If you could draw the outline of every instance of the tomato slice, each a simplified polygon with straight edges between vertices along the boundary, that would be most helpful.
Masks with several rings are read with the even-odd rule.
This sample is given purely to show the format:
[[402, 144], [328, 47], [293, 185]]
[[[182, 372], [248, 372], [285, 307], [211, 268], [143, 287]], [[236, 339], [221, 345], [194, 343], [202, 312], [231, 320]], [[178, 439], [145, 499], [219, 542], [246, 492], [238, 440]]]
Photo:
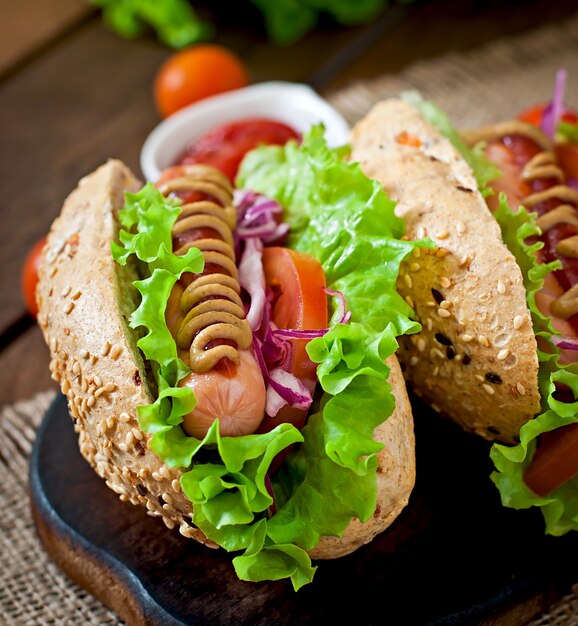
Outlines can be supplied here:
[[[273, 291], [275, 295], [272, 310], [272, 320], [280, 328], [300, 330], [326, 329], [328, 322], [326, 286], [324, 271], [315, 257], [286, 248], [278, 247], [266, 247], [263, 253], [263, 264], [266, 283]], [[316, 371], [318, 366], [310, 360], [306, 351], [307, 339], [292, 339], [293, 351], [290, 371], [313, 391], [317, 380]], [[284, 422], [289, 422], [300, 428], [305, 424], [306, 411], [287, 406], [282, 408], [274, 418], [266, 417], [260, 429], [267, 431]]]
[[291, 139], [300, 140], [300, 136], [294, 129], [283, 123], [274, 120], [262, 118], [253, 118], [223, 124], [211, 130], [189, 145], [178, 160], [178, 164], [188, 164], [201, 163], [213, 166], [225, 173], [232, 182], [237, 174], [240, 163], [247, 152], [260, 145], [283, 145]]
[[[537, 104], [530, 107], [521, 112], [518, 116], [519, 120], [532, 124], [536, 126], [540, 126], [542, 122], [543, 114], [549, 103], [544, 103], [540, 104]], [[574, 124], [578, 122], [578, 113], [572, 109], [566, 108], [562, 114], [561, 119], [562, 121]]]
[[540, 126], [544, 112], [547, 106], [547, 103], [542, 103], [540, 104], [536, 104], [528, 108], [523, 111], [518, 115], [518, 119], [527, 123], [532, 124], [536, 126]]
[[544, 497], [563, 484], [578, 474], [578, 422], [540, 435], [539, 445], [530, 464], [524, 474], [524, 481], [529, 488], [540, 497]]
[[48, 239], [44, 237], [37, 242], [27, 255], [21, 273], [21, 291], [28, 311], [31, 316], [36, 318], [38, 314], [38, 307], [35, 296], [36, 288], [38, 281], [38, 266], [40, 255]]

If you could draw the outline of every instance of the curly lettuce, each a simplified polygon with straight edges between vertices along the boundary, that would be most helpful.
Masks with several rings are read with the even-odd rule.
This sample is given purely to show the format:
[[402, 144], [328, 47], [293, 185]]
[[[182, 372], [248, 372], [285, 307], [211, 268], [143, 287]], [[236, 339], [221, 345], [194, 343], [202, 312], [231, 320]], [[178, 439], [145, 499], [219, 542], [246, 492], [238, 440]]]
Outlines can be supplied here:
[[543, 245], [540, 241], [531, 245], [525, 242], [529, 238], [541, 233], [535, 222], [536, 216], [521, 208], [515, 213], [508, 206], [504, 197], [500, 196], [500, 209], [494, 214], [501, 228], [504, 240], [514, 255], [522, 271], [527, 294], [527, 301], [532, 317], [535, 334], [550, 346], [549, 352], [538, 349], [539, 367], [538, 383], [542, 394], [542, 412], [520, 428], [520, 442], [517, 446], [493, 445], [490, 454], [496, 468], [490, 477], [500, 492], [503, 505], [517, 509], [526, 509], [534, 506], [540, 508], [545, 520], [546, 532], [557, 537], [571, 530], [578, 530], [578, 477], [574, 477], [545, 497], [539, 497], [526, 486], [523, 479], [524, 472], [530, 463], [535, 452], [538, 438], [541, 434], [578, 421], [578, 401], [570, 403], [561, 402], [554, 397], [556, 384], [565, 384], [572, 390], [574, 397], [578, 399], [578, 364], [563, 366], [558, 363], [558, 350], [549, 341], [554, 332], [550, 318], [543, 315], [536, 305], [535, 294], [542, 288], [545, 276], [550, 272], [561, 267], [559, 262], [544, 264], [537, 262], [536, 253]]
[[[307, 553], [325, 535], [340, 536], [353, 517], [368, 521], [376, 510], [376, 455], [382, 446], [373, 440], [373, 430], [394, 411], [394, 399], [387, 381], [389, 369], [384, 362], [397, 348], [396, 335], [420, 330], [410, 307], [394, 290], [400, 263], [418, 244], [403, 240], [403, 224], [393, 213], [394, 204], [388, 200], [378, 184], [366, 178], [357, 165], [342, 161], [344, 150], [329, 150], [319, 126], [306, 135], [301, 146], [293, 142], [284, 147], [263, 147], [249, 154], [242, 165], [240, 183], [282, 201], [287, 219], [294, 227], [291, 245], [318, 257], [326, 273], [328, 286], [343, 291], [352, 314], [350, 324], [334, 323], [325, 335], [308, 343], [309, 356], [318, 364], [318, 378], [323, 394], [302, 432], [289, 424], [281, 424], [271, 432], [240, 437], [220, 437], [217, 419], [202, 441], [186, 435], [181, 426], [184, 415], [195, 407], [193, 391], [178, 386], [188, 370], [178, 356], [164, 319], [164, 310], [172, 287], [183, 271], [199, 272], [203, 261], [194, 249], [182, 258], [169, 252], [170, 232], [180, 207], [165, 198], [149, 184], [140, 194], [128, 195], [126, 208], [121, 212], [120, 244], [113, 245], [113, 256], [122, 264], [133, 254], [148, 267], [149, 277], [136, 283], [143, 300], [131, 319], [131, 327], [143, 327], [146, 333], [138, 345], [152, 364], [160, 392], [154, 404], [137, 409], [141, 430], [152, 435], [151, 449], [170, 466], [182, 468], [181, 484], [194, 509], [193, 521], [208, 537], [227, 550], [238, 553], [232, 561], [239, 578], [252, 581], [290, 579], [296, 590], [312, 580], [315, 570]], [[281, 469], [272, 476], [274, 499], [267, 479], [272, 460], [285, 448], [292, 448]]]

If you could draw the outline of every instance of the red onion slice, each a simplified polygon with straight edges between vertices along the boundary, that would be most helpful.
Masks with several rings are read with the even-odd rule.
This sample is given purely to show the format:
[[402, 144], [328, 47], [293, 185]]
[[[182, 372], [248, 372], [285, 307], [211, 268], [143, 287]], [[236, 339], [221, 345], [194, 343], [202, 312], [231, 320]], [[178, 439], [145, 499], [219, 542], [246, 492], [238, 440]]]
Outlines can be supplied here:
[[329, 295], [338, 298], [337, 319], [337, 323], [347, 323], [351, 316], [351, 311], [346, 311], [346, 302], [345, 297], [341, 291], [325, 288], [324, 291]]
[[574, 350], [578, 350], [578, 338], [573, 337], [569, 336], [559, 335], [552, 335], [551, 339], [553, 344], [559, 348], [563, 349]]
[[259, 237], [265, 243], [270, 243], [285, 237], [289, 231], [289, 225], [283, 222], [278, 223], [274, 216], [283, 212], [282, 206], [276, 201], [256, 192], [248, 190], [235, 190], [234, 202], [238, 215], [236, 234], [239, 239], [246, 239], [252, 237]]
[[286, 400], [269, 384], [266, 391], [266, 414], [272, 417], [276, 416], [281, 409], [288, 404]]
[[274, 336], [286, 338], [303, 339], [312, 339], [323, 336], [329, 331], [328, 327], [323, 329], [302, 330], [284, 329], [274, 329], [272, 332]]
[[245, 246], [238, 269], [239, 283], [249, 294], [251, 299], [249, 311], [247, 313], [246, 318], [252, 331], [257, 330], [261, 324], [266, 301], [265, 286], [265, 280], [262, 262], [262, 255], [263, 245], [260, 239], [254, 238], [250, 238], [245, 241]]
[[553, 139], [564, 109], [564, 100], [565, 86], [567, 73], [565, 69], [559, 69], [556, 74], [555, 86], [552, 100], [545, 110], [542, 119], [541, 127], [544, 133], [549, 137]]
[[273, 417], [278, 413], [281, 408], [287, 404], [299, 409], [307, 410], [312, 402], [312, 398], [310, 390], [294, 375], [287, 371], [279, 367], [270, 371], [267, 392], [267, 403], [266, 410], [267, 414]]
[[265, 383], [268, 379], [268, 370], [265, 359], [262, 352], [261, 346], [261, 342], [254, 333], [252, 343], [255, 356], [261, 370]]

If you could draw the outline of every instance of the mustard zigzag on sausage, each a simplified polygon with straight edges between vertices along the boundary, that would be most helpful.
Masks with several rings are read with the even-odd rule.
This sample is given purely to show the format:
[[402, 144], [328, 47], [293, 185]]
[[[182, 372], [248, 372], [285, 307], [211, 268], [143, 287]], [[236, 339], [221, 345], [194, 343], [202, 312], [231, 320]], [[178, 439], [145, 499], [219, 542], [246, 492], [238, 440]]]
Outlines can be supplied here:
[[[195, 278], [185, 287], [179, 301], [180, 307], [185, 316], [177, 332], [177, 344], [181, 350], [189, 350], [189, 366], [194, 373], [204, 373], [212, 370], [221, 359], [226, 358], [239, 365], [239, 350], [247, 350], [252, 342], [252, 333], [245, 316], [238, 279], [238, 272], [235, 262], [233, 231], [236, 224], [236, 211], [232, 205], [233, 195], [229, 181], [217, 170], [211, 167], [194, 165], [185, 167], [182, 175], [167, 181], [160, 186], [160, 191], [166, 196], [182, 191], [199, 193], [207, 199], [184, 203], [180, 215], [173, 228], [173, 240], [193, 229], [202, 234], [204, 229], [210, 229], [211, 234], [180, 245], [174, 252], [178, 255], [185, 254], [192, 246], [201, 250], [205, 264], [205, 273]], [[207, 266], [216, 266], [218, 270], [207, 273]], [[235, 343], [234, 347], [218, 340], [228, 340]]]
[[[530, 124], [517, 120], [488, 125], [476, 130], [462, 133], [463, 138], [469, 146], [482, 145], [493, 143], [499, 144], [508, 138], [520, 137], [527, 139], [534, 154], [528, 154], [526, 162], [521, 164], [519, 178], [521, 183], [527, 183], [527, 191], [519, 199], [509, 196], [509, 200], [512, 205], [520, 204], [530, 211], [538, 213], [536, 224], [542, 231], [542, 241], [546, 239], [550, 230], [550, 235], [560, 239], [555, 247], [555, 254], [566, 269], [570, 259], [578, 259], [578, 192], [566, 184], [564, 171], [558, 165], [551, 140], [538, 128]], [[578, 313], [578, 286], [560, 285], [563, 293], [555, 298], [550, 305], [550, 312], [557, 317], [566, 320]], [[574, 227], [572, 236], [566, 236], [567, 227]]]

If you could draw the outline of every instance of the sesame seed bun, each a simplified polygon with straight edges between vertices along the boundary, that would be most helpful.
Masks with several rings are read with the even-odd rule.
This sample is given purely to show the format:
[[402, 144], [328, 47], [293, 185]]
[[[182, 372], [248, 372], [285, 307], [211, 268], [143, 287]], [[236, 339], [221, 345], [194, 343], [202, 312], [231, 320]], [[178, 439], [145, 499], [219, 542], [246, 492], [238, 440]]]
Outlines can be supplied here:
[[[125, 191], [137, 191], [141, 185], [122, 162], [111, 160], [81, 181], [65, 202], [60, 216], [53, 224], [40, 263], [37, 296], [39, 311], [38, 320], [51, 354], [51, 372], [66, 397], [79, 439], [81, 453], [121, 500], [146, 506], [149, 515], [160, 516], [169, 528], [178, 527], [183, 535], [217, 548], [191, 522], [192, 505], [180, 489], [181, 470], [167, 467], [148, 447], [150, 436], [141, 431], [136, 416], [136, 408], [153, 402], [154, 381], [150, 380], [147, 367], [136, 344], [139, 335], [126, 322], [139, 303], [131, 282], [138, 279], [135, 266], [120, 267], [112, 258], [110, 243], [118, 239], [117, 211], [123, 207]], [[395, 413], [376, 430], [376, 439], [387, 445], [378, 456], [378, 506], [373, 519], [363, 524], [354, 520], [342, 538], [324, 538], [311, 554], [315, 558], [333, 558], [351, 552], [387, 527], [407, 503], [415, 480], [413, 420], [403, 378], [397, 360], [391, 356], [389, 363], [391, 368], [390, 383], [393, 387], [396, 400]]]
[[[435, 410], [450, 417], [466, 429], [492, 440], [514, 442], [522, 425], [540, 411], [537, 346], [520, 269], [502, 239], [500, 229], [479, 192], [471, 169], [456, 149], [409, 104], [397, 98], [378, 103], [352, 130], [352, 160], [359, 161], [365, 174], [379, 181], [390, 197], [398, 202], [395, 213], [404, 219], [408, 239], [430, 238], [438, 247], [434, 250], [417, 250], [403, 265], [397, 288], [413, 308], [423, 329], [419, 334], [403, 338], [399, 357], [404, 366], [404, 373], [416, 392], [432, 405]], [[408, 136], [419, 141], [417, 146], [401, 142]]]
[[51, 354], [50, 366], [53, 378], [60, 383], [79, 436], [80, 451], [109, 487], [123, 500], [146, 506], [150, 515], [161, 516], [168, 528], [178, 526], [184, 535], [206, 542], [204, 535], [197, 529], [190, 526], [191, 504], [181, 491], [179, 483], [180, 472], [166, 466], [148, 447], [149, 435], [141, 433], [136, 416], [136, 407], [153, 402], [145, 365], [136, 344], [138, 337], [126, 322], [137, 305], [137, 293], [130, 283], [138, 278], [134, 267], [121, 268], [112, 258], [110, 242], [117, 239], [119, 226], [115, 213], [124, 205], [124, 191], [137, 191], [141, 185], [120, 161], [111, 160], [81, 181], [65, 202], [60, 216], [53, 224], [40, 261], [37, 295], [40, 325]]

